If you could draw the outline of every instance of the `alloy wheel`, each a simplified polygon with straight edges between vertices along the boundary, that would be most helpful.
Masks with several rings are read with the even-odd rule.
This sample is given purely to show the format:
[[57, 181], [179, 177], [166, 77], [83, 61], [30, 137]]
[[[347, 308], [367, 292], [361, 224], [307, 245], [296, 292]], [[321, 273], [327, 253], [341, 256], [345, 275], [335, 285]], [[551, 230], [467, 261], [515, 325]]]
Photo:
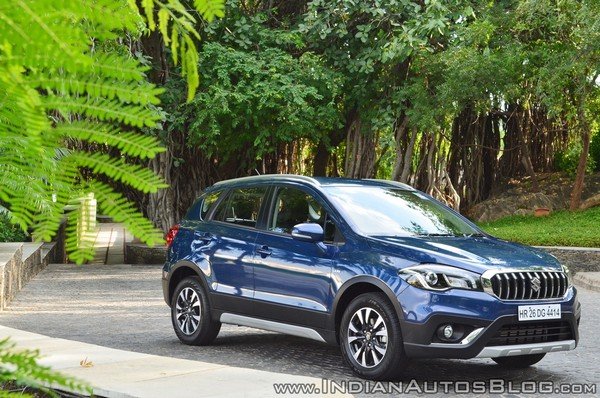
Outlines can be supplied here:
[[176, 304], [176, 318], [179, 329], [186, 335], [190, 335], [196, 332], [200, 323], [201, 309], [200, 299], [196, 291], [189, 287], [182, 289], [178, 296]]
[[356, 311], [351, 318], [348, 326], [347, 335], [347, 343], [351, 354], [358, 364], [366, 368], [372, 368], [378, 365], [383, 359], [387, 351], [388, 343], [388, 330], [384, 318], [375, 309], [368, 307], [363, 307]]

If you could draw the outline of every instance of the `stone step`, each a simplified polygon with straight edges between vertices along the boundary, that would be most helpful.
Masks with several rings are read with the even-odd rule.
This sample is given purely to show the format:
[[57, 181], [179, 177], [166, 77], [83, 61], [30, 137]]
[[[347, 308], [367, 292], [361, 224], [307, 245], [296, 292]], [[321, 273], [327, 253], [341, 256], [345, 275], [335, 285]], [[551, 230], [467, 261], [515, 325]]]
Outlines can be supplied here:
[[41, 250], [41, 255], [42, 261], [43, 261], [49, 257], [47, 256], [52, 256], [54, 249], [55, 251], [56, 243], [54, 242], [45, 242], [47, 243], [43, 243]]
[[46, 246], [42, 243], [28, 242], [20, 243], [0, 243], [0, 311], [4, 309], [8, 304], [23, 287], [30, 280], [48, 264], [49, 254], [54, 246]]
[[23, 248], [22, 255], [22, 261], [28, 261], [33, 256], [37, 256], [41, 261], [41, 250], [43, 246], [43, 243], [35, 242], [24, 242], [22, 248]]

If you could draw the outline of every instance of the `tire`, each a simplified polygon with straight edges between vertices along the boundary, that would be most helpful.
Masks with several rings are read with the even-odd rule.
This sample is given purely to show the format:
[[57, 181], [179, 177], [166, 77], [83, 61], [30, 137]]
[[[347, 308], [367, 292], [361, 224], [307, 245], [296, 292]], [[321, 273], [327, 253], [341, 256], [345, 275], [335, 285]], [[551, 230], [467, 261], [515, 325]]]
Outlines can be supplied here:
[[546, 354], [542, 353], [543, 354], [524, 355], [493, 358], [491, 359], [499, 365], [510, 368], [525, 368], [537, 363], [543, 359]]
[[393, 306], [383, 293], [365, 293], [355, 298], [348, 306], [343, 315], [339, 329], [339, 339], [343, 358], [354, 373], [363, 378], [373, 380], [394, 380], [400, 377], [407, 364], [407, 360], [403, 347], [403, 343], [398, 316]]
[[174, 330], [177, 336], [182, 343], [189, 345], [208, 345], [213, 342], [220, 330], [221, 323], [213, 320], [211, 316], [210, 306], [206, 292], [199, 277], [187, 277], [178, 284], [171, 299], [171, 318]]

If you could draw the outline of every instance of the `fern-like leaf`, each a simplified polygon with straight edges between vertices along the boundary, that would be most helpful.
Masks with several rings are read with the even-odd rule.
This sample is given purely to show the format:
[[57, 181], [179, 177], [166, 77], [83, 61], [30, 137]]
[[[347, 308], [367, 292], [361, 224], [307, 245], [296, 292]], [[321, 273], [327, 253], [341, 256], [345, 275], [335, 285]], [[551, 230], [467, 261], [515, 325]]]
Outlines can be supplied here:
[[165, 90], [148, 83], [142, 85], [137, 82], [131, 82], [105, 79], [100, 79], [97, 75], [89, 78], [77, 76], [62, 76], [32, 76], [30, 81], [33, 87], [60, 93], [64, 95], [73, 94], [79, 96], [84, 95], [88, 95], [92, 97], [103, 97], [109, 100], [117, 99], [121, 102], [143, 105], [151, 104], [156, 105], [160, 102], [158, 96]]
[[49, 96], [44, 98], [45, 107], [51, 110], [55, 110], [61, 112], [63, 116], [68, 117], [73, 114], [82, 114], [89, 117], [105, 121], [122, 123], [136, 127], [155, 127], [156, 123], [160, 116], [150, 109], [145, 107], [133, 105], [126, 105], [117, 100], [109, 100], [104, 98], [84, 97]]
[[162, 232], [155, 228], [152, 223], [139, 212], [132, 203], [127, 200], [120, 194], [115, 192], [107, 185], [97, 181], [92, 181], [89, 186], [94, 192], [98, 202], [99, 209], [105, 214], [112, 217], [116, 221], [124, 224], [128, 231], [151, 246], [164, 243]]
[[221, 18], [225, 15], [225, 3], [221, 0], [194, 0], [194, 4], [195, 8], [199, 11], [203, 18], [210, 22], [216, 17]]
[[[163, 118], [156, 106], [161, 90], [146, 82], [145, 73], [149, 68], [128, 54], [128, 49], [113, 51], [118, 42], [113, 40], [127, 31], [137, 36], [144, 21], [135, 4], [112, 0], [32, 0], [3, 2], [0, 8], [0, 200], [11, 213], [11, 220], [25, 229], [32, 229], [35, 239], [48, 240], [55, 236], [67, 208], [67, 248], [70, 258], [77, 262], [85, 262], [91, 258], [92, 252], [90, 243], [93, 232], [85, 227], [86, 209], [81, 199], [99, 187], [103, 205], [115, 219], [124, 222], [139, 239], [156, 241], [156, 234], [150, 222], [134, 211], [135, 207], [123, 197], [113, 193], [108, 185], [98, 185], [93, 178], [100, 174], [107, 179], [124, 183], [145, 192], [154, 192], [166, 185], [148, 169], [135, 164], [135, 159], [149, 159], [163, 150], [154, 138], [132, 131], [133, 127], [153, 127]], [[122, 158], [86, 151], [83, 142], [106, 145], [118, 148]], [[154, 11], [155, 2], [145, 2]], [[65, 151], [66, 144], [75, 146]], [[103, 48], [113, 48], [109, 53]]]
[[[198, 66], [198, 54], [194, 39], [200, 40], [200, 35], [196, 29], [197, 21], [194, 17], [180, 0], [171, 0], [164, 2], [153, 0], [142, 0], [141, 5], [149, 30], [153, 31], [158, 29], [163, 38], [165, 45], [170, 47], [172, 60], [176, 66], [181, 61], [182, 74], [187, 78], [188, 90], [188, 102], [192, 100], [199, 85]], [[193, 0], [195, 10], [206, 20], [210, 22], [215, 18], [224, 16], [225, 10], [225, 0]], [[137, 9], [136, 3], [129, 0], [130, 7]], [[158, 19], [158, 26], [155, 17], [155, 12]]]
[[95, 254], [94, 246], [96, 233], [89, 223], [89, 215], [86, 214], [88, 210], [85, 205], [85, 198], [81, 197], [72, 202], [70, 210], [67, 217], [65, 248], [69, 255], [69, 259], [79, 264], [87, 262], [93, 259]]
[[[89, 395], [93, 395], [93, 390], [85, 383], [52, 370], [50, 367], [40, 364], [41, 356], [39, 350], [33, 350], [18, 348], [7, 337], [0, 341], [0, 385], [9, 382], [15, 382], [20, 386], [24, 386], [37, 389], [50, 396], [55, 397], [59, 396], [51, 387], [83, 393]], [[26, 396], [19, 393], [13, 394], [8, 394], [4, 396]]]
[[72, 138], [84, 141], [112, 146], [118, 148], [123, 154], [144, 159], [155, 157], [158, 153], [166, 151], [164, 147], [160, 146], [158, 140], [154, 137], [133, 132], [125, 132], [121, 131], [117, 128], [111, 128], [102, 124], [85, 121], [76, 121], [71, 123], [61, 122], [55, 128], [56, 133], [68, 138]]
[[169, 187], [162, 180], [149, 169], [138, 165], [127, 164], [122, 158], [114, 158], [108, 155], [100, 153], [88, 153], [76, 152], [69, 155], [70, 159], [76, 163], [79, 167], [86, 167], [90, 169], [95, 173], [104, 174], [112, 179], [129, 185], [132, 187], [145, 193], [155, 192], [159, 189]]

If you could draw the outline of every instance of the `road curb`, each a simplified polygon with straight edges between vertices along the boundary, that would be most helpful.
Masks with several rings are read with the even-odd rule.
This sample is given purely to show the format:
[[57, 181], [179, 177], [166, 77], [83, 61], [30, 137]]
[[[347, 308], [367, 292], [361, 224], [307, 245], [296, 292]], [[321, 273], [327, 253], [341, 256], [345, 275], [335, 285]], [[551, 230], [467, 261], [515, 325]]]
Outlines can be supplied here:
[[576, 286], [580, 287], [597, 292], [600, 292], [600, 272], [579, 272], [572, 278]]
[[[321, 386], [322, 381], [320, 378], [231, 366], [221, 364], [168, 357], [115, 349], [76, 341], [46, 336], [0, 325], [0, 338], [10, 337], [18, 348], [39, 349], [42, 356], [40, 363], [64, 374], [84, 382], [92, 387], [95, 395], [110, 398], [158, 398], [187, 396], [191, 390], [195, 392], [194, 396], [200, 398], [223, 398], [242, 395], [247, 398], [276, 396], [273, 385], [285, 383], [303, 383]], [[80, 362], [84, 358], [89, 361], [90, 366], [82, 366]]]

